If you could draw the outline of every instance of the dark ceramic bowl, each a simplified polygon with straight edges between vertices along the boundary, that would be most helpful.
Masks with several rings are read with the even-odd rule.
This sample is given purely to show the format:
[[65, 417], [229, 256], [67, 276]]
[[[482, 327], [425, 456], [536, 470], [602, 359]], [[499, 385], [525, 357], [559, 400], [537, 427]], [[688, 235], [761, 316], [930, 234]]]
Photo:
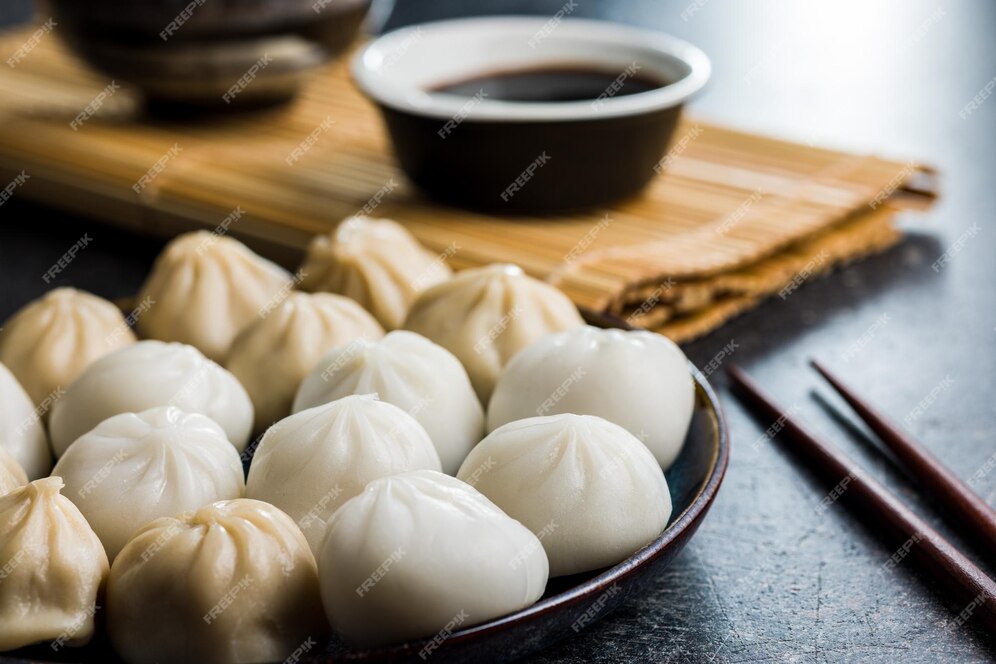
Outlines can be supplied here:
[[305, 74], [343, 51], [353, 41], [372, 0], [160, 0], [156, 2], [137, 2], [133, 0], [49, 0], [59, 31], [73, 50], [93, 67], [119, 81], [134, 84], [153, 102], [215, 108], [254, 105], [283, 101], [291, 97]]
[[[673, 510], [668, 526], [656, 540], [626, 560], [609, 569], [550, 579], [544, 597], [527, 609], [456, 632], [441, 642], [431, 653], [431, 662], [473, 662], [477, 664], [508, 661], [540, 650], [560, 640], [574, 636], [618, 607], [629, 598], [645, 592], [650, 580], [668, 565], [694, 535], [712, 504], [725, 474], [730, 448], [727, 426], [717, 397], [703, 375], [692, 366], [696, 387], [696, 402], [690, 429], [681, 454], [665, 474], [672, 498]], [[104, 630], [98, 626], [98, 638], [83, 649], [65, 648], [55, 652], [45, 644], [0, 655], [0, 664], [68, 662], [111, 664], [119, 661], [108, 644]], [[324, 652], [310, 652], [299, 660], [303, 664], [328, 664], [345, 661], [379, 662], [384, 661], [424, 662], [420, 654], [430, 641], [424, 640], [373, 650], [350, 650], [336, 639], [325, 645]], [[629, 327], [617, 319], [585, 312], [587, 322], [602, 327]]]
[[[685, 101], [705, 84], [711, 70], [708, 58], [696, 47], [660, 33], [599, 21], [529, 17], [487, 17], [444, 21], [407, 28], [382, 36], [357, 53], [351, 71], [360, 89], [380, 107], [399, 162], [408, 176], [429, 195], [447, 202], [492, 211], [523, 212], [583, 208], [610, 203], [637, 194], [658, 171]], [[560, 101], [506, 101], [474, 94], [461, 96], [437, 91], [441, 85], [495, 73], [564, 68], [596, 71], [624, 81], [629, 74], [657, 80], [658, 88], [627, 95], [616, 94], [608, 87], [588, 100]]]

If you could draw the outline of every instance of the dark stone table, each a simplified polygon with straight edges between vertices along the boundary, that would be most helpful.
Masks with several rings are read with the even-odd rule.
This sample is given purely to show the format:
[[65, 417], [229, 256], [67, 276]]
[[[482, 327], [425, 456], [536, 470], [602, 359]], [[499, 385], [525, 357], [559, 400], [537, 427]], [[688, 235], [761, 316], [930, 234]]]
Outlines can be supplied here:
[[[916, 497], [914, 485], [854, 422], [853, 416], [805, 364], [810, 356], [822, 359], [902, 423], [922, 402], [930, 404], [908, 420], [910, 430], [964, 479], [980, 473], [975, 487], [992, 505], [996, 500], [996, 470], [991, 473], [996, 437], [996, 97], [967, 114], [962, 110], [996, 75], [996, 3], [912, 1], [799, 3], [789, 0], [746, 3], [576, 0], [575, 15], [600, 17], [665, 30], [702, 46], [714, 60], [714, 81], [691, 111], [708, 119], [809, 142], [930, 162], [943, 172], [943, 196], [934, 210], [902, 219], [908, 238], [893, 250], [806, 284], [785, 300], [773, 300], [685, 349], [700, 366], [733, 340], [737, 347], [732, 358], [893, 490], [944, 533], [961, 542], [930, 505]], [[884, 572], [883, 565], [893, 551], [839, 502], [822, 512], [817, 509], [828, 488], [784, 453], [784, 442], [759, 439], [768, 423], [755, 421], [730, 394], [722, 370], [711, 376], [721, 392], [735, 439], [730, 469], [716, 504], [692, 544], [643, 596], [573, 639], [534, 657], [537, 662], [693, 661], [888, 662], [993, 662], [994, 647], [980, 628], [950, 623], [962, 607], [939, 593], [936, 585], [902, 563]], [[0, 319], [48, 289], [41, 276], [86, 231], [93, 241], [56, 280], [113, 298], [135, 293], [162, 243], [20, 201], [16, 195], [0, 209]], [[563, 0], [531, 1], [401, 0], [388, 26], [474, 12], [555, 13]], [[968, 238], [939, 272], [931, 265], [963, 236]], [[971, 555], [994, 573], [996, 553], [974, 550]], [[5, 0], [0, 21], [16, 21], [17, 3]]]

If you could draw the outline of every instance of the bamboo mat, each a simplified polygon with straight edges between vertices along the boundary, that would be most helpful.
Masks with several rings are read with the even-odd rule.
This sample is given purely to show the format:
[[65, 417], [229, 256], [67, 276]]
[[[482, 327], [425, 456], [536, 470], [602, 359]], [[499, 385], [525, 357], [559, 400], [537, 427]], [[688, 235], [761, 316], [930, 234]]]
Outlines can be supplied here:
[[[277, 109], [200, 122], [174, 123], [143, 117], [134, 92], [84, 68], [68, 55], [55, 35], [45, 35], [15, 67], [0, 67], [0, 174], [6, 183], [23, 171], [31, 177], [14, 194], [167, 236], [195, 227], [214, 228], [237, 208], [243, 213], [227, 230], [259, 247], [291, 249], [295, 259], [314, 234], [326, 232], [340, 219], [361, 212], [398, 219], [432, 250], [445, 254], [455, 269], [498, 261], [519, 263], [527, 272], [558, 285], [580, 306], [621, 315], [682, 342], [701, 335], [769, 296], [785, 293], [806, 278], [895, 243], [900, 236], [893, 223], [897, 210], [928, 205], [933, 196], [931, 171], [920, 165], [799, 145], [686, 119], [679, 128], [666, 161], [667, 169], [640, 198], [606, 209], [567, 216], [505, 219], [448, 208], [422, 198], [397, 169], [375, 109], [352, 87], [343, 61], [316, 72], [293, 103]], [[0, 36], [2, 61], [26, 43], [32, 29]], [[88, 104], [94, 115], [80, 119]]]

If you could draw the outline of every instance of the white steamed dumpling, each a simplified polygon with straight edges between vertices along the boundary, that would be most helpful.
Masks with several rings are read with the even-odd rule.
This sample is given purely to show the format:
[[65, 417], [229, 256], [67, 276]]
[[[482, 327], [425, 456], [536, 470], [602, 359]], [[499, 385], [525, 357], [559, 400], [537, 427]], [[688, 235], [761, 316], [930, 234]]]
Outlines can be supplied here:
[[666, 480], [652, 454], [637, 438], [619, 426], [598, 417], [564, 414], [519, 420], [497, 429], [476, 446], [459, 470], [458, 477], [474, 486], [507, 514], [538, 535], [549, 559], [551, 576], [568, 575], [607, 567], [622, 561], [660, 536], [673, 510]]
[[332, 348], [359, 338], [377, 339], [384, 335], [384, 331], [374, 318], [356, 302], [344, 296], [327, 293], [294, 292], [265, 316], [246, 327], [236, 338], [231, 347], [226, 366], [247, 390], [254, 405], [256, 431], [262, 431], [273, 422], [290, 414], [295, 392], [303, 379], [323, 355]]
[[405, 328], [423, 335], [453, 353], [463, 364], [482, 403], [487, 403], [499, 373], [515, 354], [546, 335], [582, 325], [583, 321], [574, 304], [557, 288], [525, 274], [522, 269], [515, 265], [495, 264], [459, 272], [451, 279], [426, 290], [414, 303], [404, 324]]
[[246, 391], [234, 376], [189, 345], [146, 340], [134, 344], [97, 360], [69, 387], [53, 408], [49, 423], [53, 449], [59, 457], [72, 442], [104, 420], [119, 413], [138, 412], [161, 406], [174, 406], [186, 412], [203, 414], [218, 423], [237, 450], [242, 451], [248, 442], [253, 422], [253, 406]]
[[0, 446], [15, 459], [31, 480], [47, 476], [52, 466], [52, 456], [42, 422], [42, 416], [15, 377], [4, 365], [0, 363]]
[[443, 472], [453, 475], [472, 447], [484, 436], [484, 413], [464, 368], [450, 352], [420, 335], [397, 329], [378, 341], [358, 340], [334, 349], [320, 361], [301, 384], [294, 402], [295, 412], [355, 394], [377, 394], [379, 398], [408, 412], [424, 427], [440, 456]]
[[259, 317], [285, 297], [292, 286], [292, 276], [279, 266], [259, 256], [235, 239], [205, 231], [197, 231], [181, 235], [170, 242], [158, 257], [138, 296], [139, 301], [150, 300], [156, 302], [137, 319], [137, 329], [142, 337], [191, 344], [215, 361], [223, 361], [232, 341], [242, 328]]
[[302, 270], [304, 276], [300, 288], [309, 291], [327, 291], [344, 295], [357, 301], [373, 314], [386, 330], [396, 329], [401, 326], [412, 303], [420, 292], [449, 278], [451, 272], [444, 259], [429, 252], [399, 223], [388, 219], [377, 219], [357, 216], [345, 219], [327, 235], [316, 236], [310, 243]]
[[214, 503], [189, 514], [156, 520], [142, 528], [115, 559], [108, 584], [108, 631], [116, 651], [129, 664], [157, 664], [161, 662], [210, 662], [214, 664], [234, 664], [284, 661], [306, 644], [312, 647], [323, 642], [328, 630], [321, 605], [315, 559], [295, 522], [272, 505], [246, 498]]
[[110, 560], [114, 558], [138, 529], [157, 518], [174, 516], [216, 501], [243, 497], [244, 475], [240, 457], [217, 424], [203, 415], [186, 413], [173, 407], [159, 407], [139, 413], [122, 413], [105, 420], [71, 444], [52, 470], [65, 481], [65, 494], [77, 505], [101, 540]]
[[364, 486], [373, 479], [417, 469], [441, 470], [439, 458], [425, 429], [411, 416], [396, 406], [380, 401], [373, 395], [355, 395], [291, 415], [269, 428], [260, 442], [250, 467], [247, 483], [247, 497], [269, 502], [287, 513], [298, 522], [314, 552], [318, 552], [328, 519], [342, 503], [361, 492]]
[[0, 496], [4, 495], [26, 484], [28, 480], [26, 473], [17, 461], [2, 447], [0, 447]]
[[679, 454], [691, 422], [695, 399], [695, 388], [686, 357], [674, 343], [662, 335], [646, 331], [627, 331], [584, 326], [544, 338], [521, 352], [505, 369], [499, 379], [488, 407], [487, 422], [489, 432], [509, 422], [531, 417], [564, 413], [596, 415], [622, 426], [641, 439], [654, 454], [662, 468], [667, 469]]
[[332, 517], [319, 560], [322, 599], [333, 628], [350, 644], [363, 647], [384, 645], [421, 637], [432, 637], [448, 626], [468, 627], [528, 607], [542, 597], [548, 577], [548, 563], [541, 543], [531, 532], [466, 483], [435, 471], [416, 471], [371, 481], [360, 494], [343, 505]]
[[63, 485], [62, 480], [54, 476], [34, 481], [0, 497], [0, 603], [0, 652], [46, 641], [57, 651], [64, 647], [85, 645], [93, 637], [98, 600], [109, 571], [108, 559], [99, 540], [75, 505], [59, 493]]
[[7, 365], [37, 406], [50, 405], [89, 364], [102, 356], [135, 342], [135, 337], [121, 312], [113, 303], [89, 293], [71, 288], [57, 288], [30, 303], [15, 313], [0, 330], [0, 361]]

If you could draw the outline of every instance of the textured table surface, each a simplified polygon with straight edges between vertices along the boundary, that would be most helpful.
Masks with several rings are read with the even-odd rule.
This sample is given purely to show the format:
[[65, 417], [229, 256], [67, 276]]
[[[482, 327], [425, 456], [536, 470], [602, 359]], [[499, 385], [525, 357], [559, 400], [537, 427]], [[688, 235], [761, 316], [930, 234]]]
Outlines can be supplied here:
[[[917, 498], [914, 485], [855, 423], [854, 418], [805, 365], [809, 357], [820, 358], [908, 428], [991, 503], [996, 505], [996, 226], [996, 100], [983, 91], [996, 78], [996, 4], [980, 1], [842, 2], [824, 3], [627, 0], [523, 1], [400, 0], [388, 26], [469, 13], [554, 13], [563, 7], [575, 16], [594, 16], [665, 30], [702, 46], [714, 60], [711, 88], [692, 105], [698, 115], [737, 126], [819, 144], [927, 161], [942, 170], [942, 199], [932, 211], [903, 219], [909, 237], [893, 250], [803, 286], [785, 300], [775, 299], [685, 350], [702, 367], [732, 343], [733, 353], [719, 363], [736, 362], [911, 504], [937, 528], [959, 541], [929, 504]], [[882, 568], [894, 549], [856, 521], [841, 500], [822, 512], [817, 508], [829, 489], [785, 454], [782, 441], [761, 438], [768, 423], [754, 420], [730, 394], [721, 368], [710, 377], [719, 388], [734, 436], [733, 456], [724, 486], [700, 533], [669, 569], [626, 607], [574, 638], [534, 657], [537, 662], [683, 661], [896, 662], [993, 662], [996, 649], [981, 629], [952, 622], [961, 607], [906, 564]], [[59, 285], [74, 285], [111, 298], [135, 293], [161, 244], [19, 200], [16, 194], [0, 207], [0, 319], [50, 288], [41, 277], [85, 232], [92, 241], [57, 279]], [[0, 6], [0, 23], [19, 20], [19, 4], [11, 1]], [[990, 573], [996, 572], [996, 551], [970, 551]], [[945, 266], [931, 267], [947, 251]]]

